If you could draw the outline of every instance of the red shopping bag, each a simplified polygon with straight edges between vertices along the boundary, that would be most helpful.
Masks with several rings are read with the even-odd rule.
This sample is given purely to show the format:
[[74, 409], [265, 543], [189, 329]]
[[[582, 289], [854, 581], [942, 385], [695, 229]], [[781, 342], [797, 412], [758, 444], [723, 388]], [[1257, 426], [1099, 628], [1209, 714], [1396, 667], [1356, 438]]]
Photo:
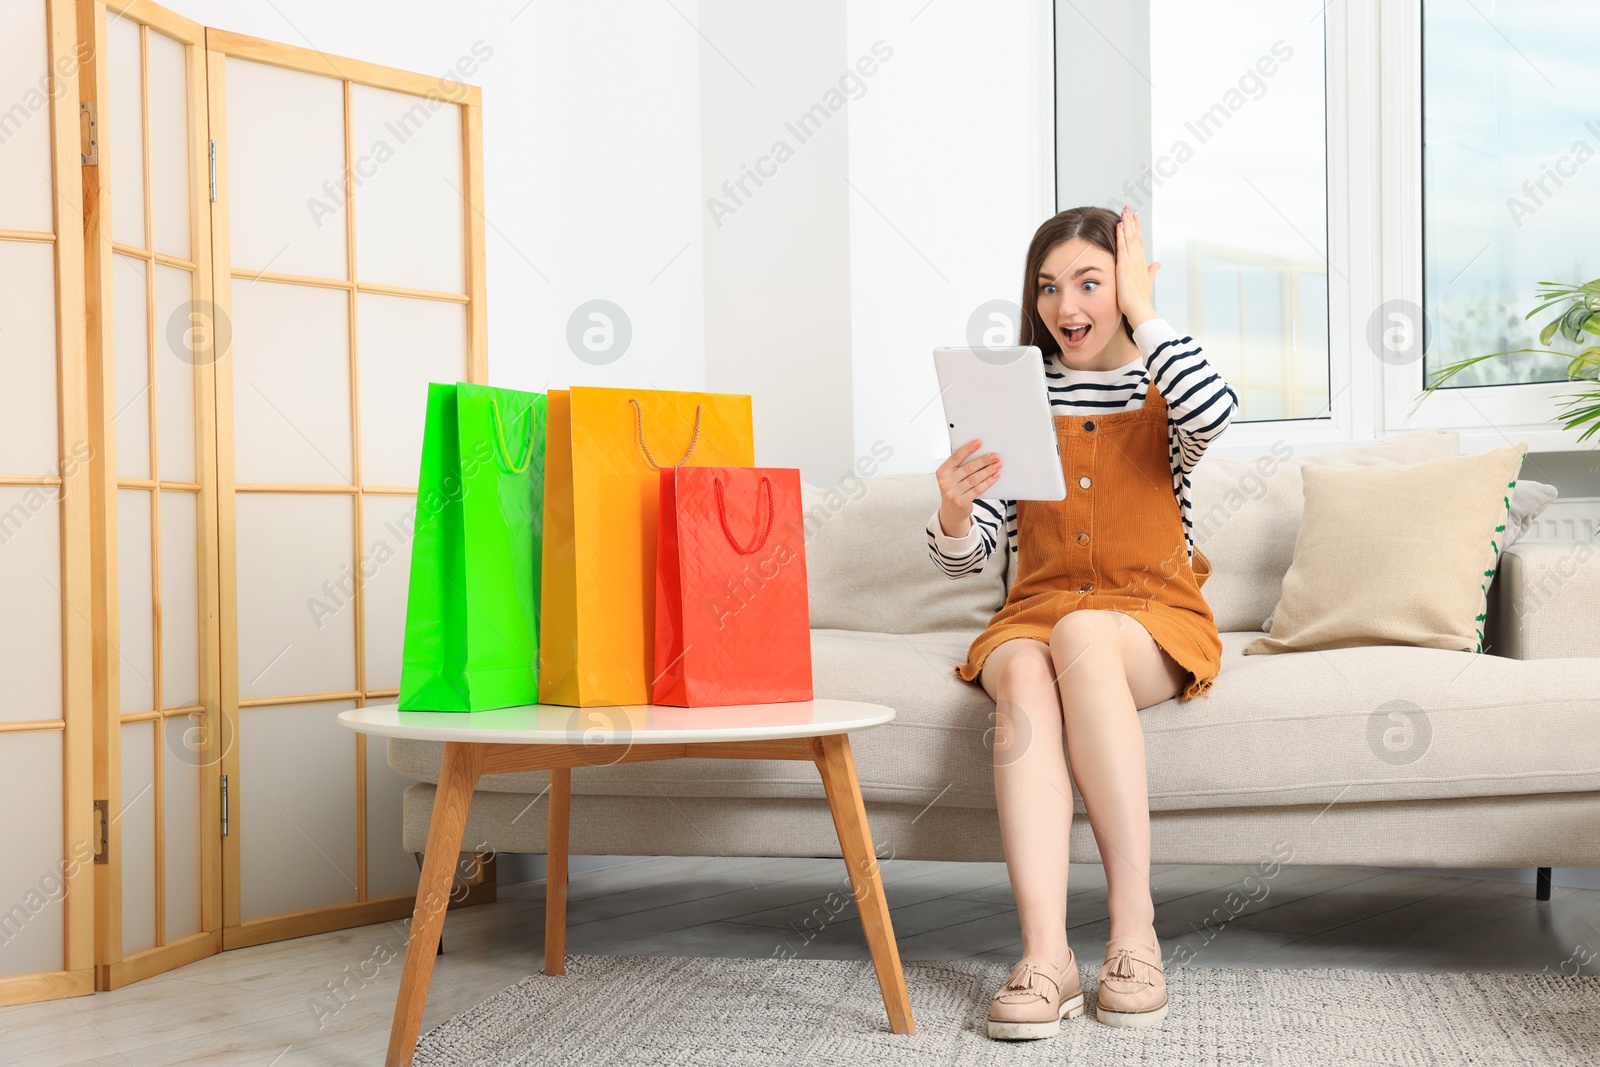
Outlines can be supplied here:
[[813, 698], [808, 593], [799, 469], [789, 468], [709, 467], [662, 467], [657, 538], [653, 703], [688, 707], [809, 700]]

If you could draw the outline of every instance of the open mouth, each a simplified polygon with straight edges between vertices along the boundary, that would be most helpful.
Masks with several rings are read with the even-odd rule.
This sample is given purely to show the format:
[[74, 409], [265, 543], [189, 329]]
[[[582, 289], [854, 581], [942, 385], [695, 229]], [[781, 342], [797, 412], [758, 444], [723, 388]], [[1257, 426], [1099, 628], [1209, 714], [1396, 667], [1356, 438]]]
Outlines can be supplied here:
[[1081, 345], [1092, 327], [1091, 323], [1074, 326], [1063, 326], [1062, 330], [1066, 345], [1074, 348]]

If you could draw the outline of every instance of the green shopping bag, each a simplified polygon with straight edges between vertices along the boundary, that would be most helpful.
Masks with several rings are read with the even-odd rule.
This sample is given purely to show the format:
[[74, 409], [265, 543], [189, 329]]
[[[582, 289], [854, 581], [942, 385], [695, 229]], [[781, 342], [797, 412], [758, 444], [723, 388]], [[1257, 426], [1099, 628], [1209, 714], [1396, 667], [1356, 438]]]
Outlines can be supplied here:
[[542, 544], [546, 395], [472, 384], [430, 383], [406, 615], [399, 709], [423, 711], [475, 711], [538, 702], [538, 645]]

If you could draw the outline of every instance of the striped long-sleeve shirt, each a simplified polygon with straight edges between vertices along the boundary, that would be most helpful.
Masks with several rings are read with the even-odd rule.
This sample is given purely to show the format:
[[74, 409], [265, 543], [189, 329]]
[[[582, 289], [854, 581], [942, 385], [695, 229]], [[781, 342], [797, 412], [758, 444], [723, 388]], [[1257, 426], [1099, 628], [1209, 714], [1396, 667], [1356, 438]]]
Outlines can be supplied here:
[[[1174, 493], [1179, 503], [1190, 561], [1194, 555], [1188, 477], [1209, 445], [1229, 424], [1237, 408], [1237, 395], [1206, 359], [1199, 344], [1191, 336], [1181, 335], [1165, 320], [1157, 317], [1136, 328], [1133, 337], [1141, 356], [1122, 367], [1104, 371], [1089, 371], [1066, 367], [1055, 352], [1045, 358], [1047, 384], [1052, 415], [1090, 415], [1142, 408], [1151, 378], [1168, 405], [1168, 434]], [[927, 525], [928, 548], [931, 559], [952, 579], [980, 572], [998, 545], [1003, 526], [1009, 553], [1017, 554], [1017, 521], [1015, 500], [979, 498], [973, 501], [972, 523], [965, 537], [949, 537], [940, 524], [937, 507]]]

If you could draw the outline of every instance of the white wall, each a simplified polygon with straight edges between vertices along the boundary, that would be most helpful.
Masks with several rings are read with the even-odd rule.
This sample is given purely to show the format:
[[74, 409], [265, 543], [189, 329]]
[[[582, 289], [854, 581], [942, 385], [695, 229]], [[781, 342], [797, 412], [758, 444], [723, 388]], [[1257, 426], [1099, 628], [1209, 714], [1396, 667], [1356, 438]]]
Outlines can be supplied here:
[[851, 2], [847, 53], [852, 58], [868, 53], [878, 40], [894, 51], [850, 113], [851, 298], [855, 457], [873, 459], [877, 442], [893, 451], [882, 469], [891, 472], [930, 471], [950, 453], [930, 352], [935, 346], [980, 343], [969, 338], [969, 322], [983, 305], [999, 299], [1014, 304], [1021, 299], [1026, 248], [1037, 226], [1055, 211], [1053, 144], [1051, 140], [1052, 45], [1049, 3], [1003, 0], [982, 4]]
[[[829, 485], [863, 459], [872, 471], [929, 470], [948, 454], [931, 367], [932, 346], [965, 343], [968, 317], [985, 300], [1019, 298], [1024, 248], [1035, 226], [1054, 210], [1049, 117], [1050, 5], [1028, 0], [976, 5], [903, 0], [833, 0], [756, 5], [730, 0], [629, 3], [613, 0], [455, 5], [403, 0], [379, 6], [295, 0], [246, 5], [218, 0], [171, 0], [168, 6], [206, 25], [417, 71], [442, 73], [482, 40], [493, 52], [469, 80], [483, 87], [491, 380], [533, 391], [588, 383], [751, 393], [760, 465], [797, 466], [808, 481]], [[567, 345], [568, 319], [581, 303], [607, 299], [625, 312], [633, 338], [613, 362], [580, 359]], [[728, 215], [706, 203], [758, 165], [772, 175]], [[814, 105], [842, 101], [804, 141], [785, 126]], [[779, 139], [790, 143], [792, 158], [761, 163]]]
[[757, 5], [739, 0], [700, 0], [700, 87], [702, 192], [700, 213], [704, 260], [705, 358], [707, 389], [752, 395], [757, 465], [798, 467], [809, 482], [831, 481], [853, 456], [850, 330], [851, 299], [848, 127], [855, 113], [837, 84], [847, 66], [844, 0], [815, 0], [805, 4]]
[[[754, 395], [758, 464], [797, 466], [813, 484], [833, 484], [852, 474], [932, 470], [949, 452], [930, 355], [935, 345], [968, 343], [968, 320], [986, 301], [1020, 299], [1025, 248], [1036, 226], [1054, 210], [1049, 5], [1025, 0], [984, 5], [844, 0], [772, 8], [727, 0], [701, 0], [701, 89], [707, 388]], [[799, 117], [818, 105], [830, 110], [813, 127], [799, 128]]]

